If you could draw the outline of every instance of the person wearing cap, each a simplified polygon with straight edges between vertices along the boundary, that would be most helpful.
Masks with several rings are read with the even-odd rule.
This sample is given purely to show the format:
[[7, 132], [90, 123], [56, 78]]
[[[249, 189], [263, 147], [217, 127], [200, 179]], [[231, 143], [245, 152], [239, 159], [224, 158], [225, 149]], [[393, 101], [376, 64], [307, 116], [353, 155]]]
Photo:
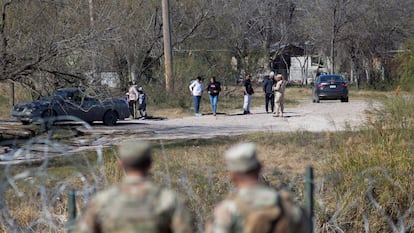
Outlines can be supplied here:
[[277, 75], [276, 76], [276, 83], [273, 88], [273, 89], [275, 93], [275, 100], [276, 109], [274, 113], [274, 117], [283, 117], [284, 115], [284, 94], [286, 87], [287, 82], [285, 81], [284, 80], [283, 75], [279, 74]]
[[[274, 112], [274, 99], [273, 86], [275, 83], [274, 77], [274, 73], [275, 72], [271, 71], [268, 76], [264, 79], [263, 84], [263, 90], [265, 97], [265, 107], [266, 113], [272, 113]], [[271, 111], [269, 112], [269, 104], [270, 102]]]
[[109, 233], [122, 232], [126, 233], [133, 232], [171, 232], [186, 233], [193, 232], [191, 224], [191, 218], [180, 196], [173, 191], [162, 187], [152, 182], [149, 178], [149, 172], [152, 162], [152, 154], [150, 144], [142, 141], [129, 141], [121, 144], [118, 149], [119, 161], [119, 165], [125, 172], [125, 176], [120, 184], [115, 185], [106, 190], [100, 192], [91, 199], [83, 214], [76, 224], [74, 231], [76, 233]]
[[147, 116], [146, 107], [146, 94], [144, 92], [143, 87], [139, 87], [137, 91], [138, 91], [138, 110], [140, 114], [140, 120], [145, 120]]
[[[256, 145], [253, 143], [242, 143], [234, 146], [225, 152], [224, 158], [230, 179], [236, 188], [234, 193], [232, 193], [215, 207], [212, 217], [206, 226], [206, 233], [225, 233], [248, 232], [254, 232], [258, 233], [265, 232], [293, 232], [304, 233], [311, 232], [310, 221], [304, 210], [294, 203], [292, 195], [286, 191], [277, 191], [261, 182], [259, 177], [262, 166], [257, 157]], [[260, 210], [268, 210], [273, 207], [276, 211], [274, 218], [266, 221], [267, 215], [257, 215]], [[256, 218], [256, 223], [252, 222], [254, 214], [260, 218]]]

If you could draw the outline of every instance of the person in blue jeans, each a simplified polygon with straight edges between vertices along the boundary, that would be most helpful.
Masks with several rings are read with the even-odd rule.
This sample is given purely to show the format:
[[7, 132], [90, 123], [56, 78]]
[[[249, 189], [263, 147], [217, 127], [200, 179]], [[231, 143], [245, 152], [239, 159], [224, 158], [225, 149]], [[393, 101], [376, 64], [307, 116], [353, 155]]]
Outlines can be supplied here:
[[210, 80], [210, 82], [207, 87], [207, 91], [209, 95], [210, 102], [212, 109], [213, 115], [216, 116], [217, 110], [217, 106], [220, 90], [221, 92], [221, 86], [220, 82], [216, 81], [216, 77], [213, 76]]
[[198, 76], [195, 81], [192, 82], [189, 86], [190, 91], [193, 97], [194, 103], [194, 108], [195, 114], [198, 118], [199, 117], [202, 115], [199, 110], [200, 106], [201, 99], [204, 87], [202, 80], [200, 76]]

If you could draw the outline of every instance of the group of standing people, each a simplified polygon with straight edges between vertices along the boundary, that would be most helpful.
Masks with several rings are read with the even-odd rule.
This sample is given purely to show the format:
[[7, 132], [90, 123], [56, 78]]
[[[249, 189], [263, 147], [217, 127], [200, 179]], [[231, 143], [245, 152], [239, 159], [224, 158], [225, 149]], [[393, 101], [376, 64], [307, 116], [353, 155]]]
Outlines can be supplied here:
[[[283, 117], [284, 109], [284, 94], [287, 83], [281, 74], [277, 74], [276, 76], [273, 70], [263, 82], [263, 89], [265, 97], [265, 107], [266, 113], [273, 113], [275, 117]], [[200, 113], [200, 105], [204, 88], [203, 79], [199, 76], [189, 85], [189, 89], [193, 97], [195, 115], [199, 117], [203, 114]], [[221, 86], [220, 82], [215, 79], [217, 78], [213, 76], [210, 81], [206, 89], [209, 95], [209, 97], [213, 115], [216, 116], [217, 112], [217, 105], [219, 97], [219, 93], [221, 92]], [[250, 107], [253, 93], [255, 93], [251, 79], [251, 74], [246, 74], [245, 78], [243, 82], [243, 93], [244, 97], [243, 102], [243, 114], [250, 114]]]
[[[284, 109], [284, 94], [287, 82], [284, 80], [283, 75], [279, 74], [275, 75], [273, 70], [263, 82], [263, 90], [265, 97], [265, 107], [266, 113], [273, 113], [275, 117], [283, 117]], [[221, 90], [221, 83], [217, 81], [215, 76], [211, 77], [206, 89], [204, 89], [204, 85], [201, 76], [197, 76], [189, 85], [189, 89], [193, 98], [195, 116], [199, 117], [202, 116], [200, 109], [200, 104], [204, 90], [206, 90], [209, 96], [213, 117], [217, 115], [217, 106]], [[144, 92], [142, 87], [138, 87], [134, 82], [130, 81], [128, 84], [127, 98], [131, 115], [135, 120], [135, 118], [142, 119], [146, 119], [147, 115], [146, 108], [146, 95]], [[250, 114], [250, 108], [252, 97], [254, 90], [251, 78], [251, 74], [246, 74], [245, 79], [243, 82], [243, 93], [244, 97], [243, 102], [243, 114]], [[137, 116], [137, 110], [140, 115], [139, 118]]]
[[[193, 97], [195, 114], [198, 118], [199, 117], [203, 115], [200, 113], [200, 105], [202, 96], [204, 89], [204, 85], [201, 76], [197, 76], [195, 80], [191, 82], [190, 86], [189, 84], [189, 89]], [[209, 84], [207, 86], [206, 91], [208, 92], [213, 116], [216, 116], [217, 112], [217, 107], [219, 96], [220, 91], [221, 93], [221, 83], [215, 79], [217, 78], [213, 76], [210, 80]]]
[[[153, 162], [151, 145], [146, 142], [133, 140], [124, 142], [118, 147], [119, 165], [123, 170], [125, 175], [122, 182], [96, 194], [89, 203], [75, 227], [75, 233], [109, 233], [122, 232], [126, 233], [145, 232], [159, 233], [164, 232], [186, 233], [195, 232], [191, 215], [181, 196], [173, 190], [165, 188], [151, 181], [149, 173]], [[256, 144], [251, 143], [242, 143], [233, 146], [225, 152], [223, 157], [229, 177], [235, 189], [229, 196], [217, 204], [206, 225], [205, 233], [278, 233], [284, 232], [307, 233], [312, 232], [312, 223], [307, 213], [295, 203], [293, 196], [287, 191], [277, 191], [261, 182], [260, 177], [262, 165], [257, 156]]]
[[[136, 118], [144, 120], [147, 116], [146, 107], [147, 103], [146, 98], [143, 87], [138, 87], [133, 81], [129, 81], [131, 82], [128, 82], [128, 90], [126, 94], [126, 96], [129, 106], [130, 113], [133, 119], [137, 119]], [[140, 115], [140, 117], [137, 116], [137, 110]]]
[[[275, 75], [275, 74], [272, 70], [268, 76], [268, 77], [264, 79], [263, 84], [263, 90], [265, 97], [265, 107], [266, 113], [273, 113], [275, 117], [283, 117], [284, 109], [284, 94], [287, 83], [284, 79], [283, 75], [279, 74]], [[251, 74], [246, 74], [243, 84], [244, 103], [243, 104], [243, 114], [250, 114], [250, 107], [252, 96], [254, 93], [254, 91], [251, 80]]]
[[270, 71], [269, 75], [263, 82], [263, 89], [265, 97], [265, 107], [266, 113], [273, 113], [275, 117], [283, 117], [284, 109], [284, 94], [287, 83], [284, 79], [283, 75], [279, 74], [275, 75], [274, 71]]

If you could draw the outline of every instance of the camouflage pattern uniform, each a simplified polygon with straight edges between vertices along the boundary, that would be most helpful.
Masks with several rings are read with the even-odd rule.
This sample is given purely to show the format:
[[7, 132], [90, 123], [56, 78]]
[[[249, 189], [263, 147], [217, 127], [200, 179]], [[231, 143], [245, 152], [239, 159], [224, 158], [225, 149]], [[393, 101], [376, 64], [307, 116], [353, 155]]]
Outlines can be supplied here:
[[190, 222], [190, 217], [184, 206], [183, 202], [173, 191], [159, 187], [146, 179], [142, 180], [126, 177], [122, 183], [96, 195], [89, 204], [88, 208], [78, 223], [75, 232], [84, 233], [96, 233], [100, 232], [109, 233], [160, 232], [172, 232], [183, 233], [192, 232]]
[[[230, 196], [217, 205], [214, 211], [212, 221], [207, 225], [206, 233], [242, 233], [245, 225], [244, 218], [246, 216], [251, 212], [258, 209], [270, 207], [276, 205], [278, 198], [282, 198], [277, 191], [265, 185], [261, 184], [250, 187], [243, 188], [237, 191], [237, 193], [229, 195]], [[295, 205], [289, 205], [289, 221], [296, 225], [297, 229], [288, 232], [307, 233], [311, 232], [303, 209]], [[242, 201], [248, 207], [244, 207], [244, 210], [241, 210], [238, 201]], [[287, 191], [283, 193], [287, 196]]]
[[[171, 190], [163, 188], [153, 183], [145, 176], [135, 176], [127, 174], [121, 183], [113, 186], [97, 194], [89, 203], [87, 208], [75, 227], [74, 233], [145, 233], [169, 232], [182, 233], [187, 233], [192, 232], [190, 215], [186, 209], [183, 201], [176, 193]], [[121, 161], [125, 163], [133, 163], [145, 157], [150, 157], [151, 153], [147, 144], [131, 142], [128, 145], [121, 147], [120, 152]]]
[[[261, 183], [257, 180], [259, 182], [247, 186], [245, 185], [239, 188], [235, 193], [230, 195], [216, 206], [212, 218], [206, 226], [206, 233], [231, 233], [254, 232], [260, 233], [262, 232], [305, 233], [311, 233], [310, 221], [303, 209], [296, 205], [291, 194], [286, 191], [277, 191]], [[233, 147], [225, 153], [225, 158], [226, 166], [229, 172], [247, 173], [261, 168], [261, 164], [258, 160], [256, 154], [256, 146], [252, 143], [243, 143]], [[261, 211], [269, 211], [273, 211], [269, 221], [260, 221], [252, 220], [252, 216]], [[260, 219], [266, 218], [270, 215], [255, 215]], [[262, 223], [270, 223], [265, 226], [261, 226]]]

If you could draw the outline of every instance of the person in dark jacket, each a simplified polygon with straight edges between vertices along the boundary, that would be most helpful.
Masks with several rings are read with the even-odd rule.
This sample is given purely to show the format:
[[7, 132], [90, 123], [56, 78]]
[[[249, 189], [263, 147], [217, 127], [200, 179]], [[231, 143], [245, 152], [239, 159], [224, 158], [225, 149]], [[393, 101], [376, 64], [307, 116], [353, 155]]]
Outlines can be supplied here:
[[211, 105], [212, 109], [213, 115], [216, 116], [217, 110], [217, 105], [219, 94], [221, 90], [221, 86], [220, 82], [216, 81], [216, 77], [213, 76], [210, 80], [210, 82], [207, 87], [207, 92], [208, 92]]
[[243, 114], [250, 114], [250, 106], [253, 93], [254, 95], [254, 90], [251, 81], [251, 74], [246, 74], [245, 79], [243, 83], [243, 91], [244, 97], [243, 110]]
[[274, 71], [270, 72], [268, 77], [264, 79], [263, 84], [263, 89], [265, 97], [265, 107], [266, 113], [269, 113], [269, 104], [270, 102], [271, 112], [272, 114], [274, 111], [274, 93], [272, 89], [272, 88], [275, 83], [274, 78]]

